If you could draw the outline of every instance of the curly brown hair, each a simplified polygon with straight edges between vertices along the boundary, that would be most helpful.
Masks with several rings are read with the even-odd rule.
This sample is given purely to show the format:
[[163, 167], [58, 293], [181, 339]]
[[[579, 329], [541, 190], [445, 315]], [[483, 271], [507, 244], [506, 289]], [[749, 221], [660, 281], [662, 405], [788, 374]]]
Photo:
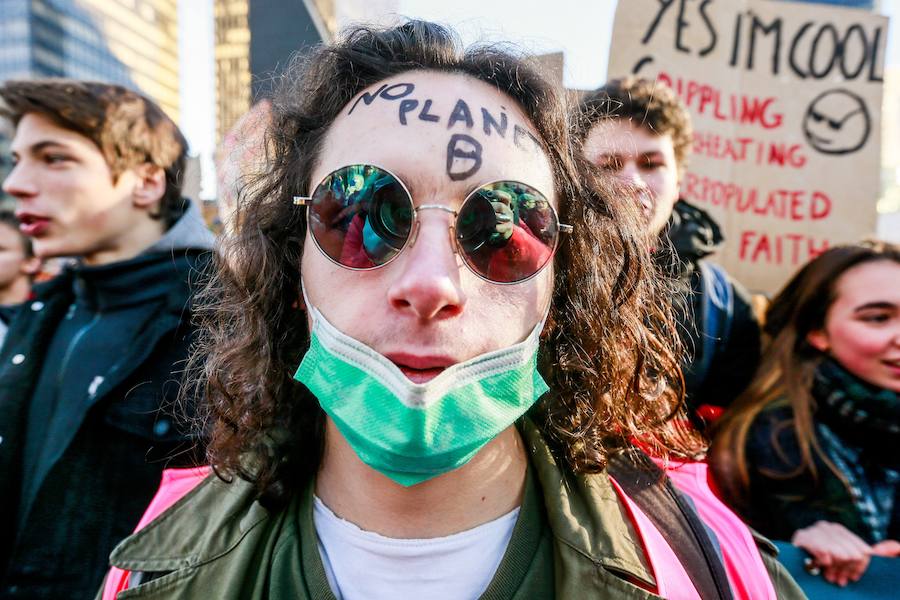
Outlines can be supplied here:
[[154, 102], [136, 92], [121, 86], [104, 83], [53, 78], [28, 80], [10, 80], [0, 85], [0, 115], [11, 120], [16, 127], [25, 114], [35, 113], [45, 116], [61, 127], [75, 132], [91, 140], [102, 153], [115, 181], [125, 170], [149, 162], [165, 171], [166, 187], [158, 209], [150, 216], [163, 221], [168, 228], [181, 216], [186, 206], [181, 194], [188, 144], [178, 127]]
[[628, 119], [657, 135], [671, 135], [675, 158], [680, 174], [684, 173], [690, 152], [693, 132], [690, 115], [687, 109], [672, 89], [654, 80], [630, 76], [625, 78], [610, 80], [603, 86], [583, 97], [575, 117], [576, 134], [582, 141], [594, 126], [605, 119]]
[[208, 436], [208, 460], [223, 478], [237, 476], [253, 481], [264, 504], [275, 506], [312, 477], [320, 464], [324, 438], [324, 414], [314, 396], [291, 377], [310, 342], [305, 314], [298, 309], [301, 258], [307, 227], [305, 212], [294, 207], [291, 197], [310, 188], [310, 177], [331, 122], [358, 93], [384, 79], [414, 69], [466, 74], [493, 86], [519, 104], [543, 142], [553, 168], [562, 221], [576, 224], [575, 233], [563, 242], [555, 258], [555, 290], [540, 356], [540, 369], [553, 390], [539, 404], [534, 416], [562, 459], [578, 472], [602, 471], [610, 454], [636, 437], [653, 446], [657, 454], [693, 452], [692, 439], [670, 421], [681, 410], [683, 385], [678, 360], [678, 338], [669, 308], [669, 283], [657, 276], [645, 242], [640, 215], [625, 194], [616, 193], [602, 173], [574, 152], [562, 92], [543, 78], [532, 63], [494, 45], [463, 50], [455, 34], [440, 25], [411, 20], [392, 29], [354, 28], [333, 44], [320, 47], [289, 65], [273, 105], [268, 147], [270, 155], [266, 172], [239, 202], [236, 229], [219, 258], [217, 272], [198, 300], [201, 338], [186, 378], [201, 387], [203, 426]]

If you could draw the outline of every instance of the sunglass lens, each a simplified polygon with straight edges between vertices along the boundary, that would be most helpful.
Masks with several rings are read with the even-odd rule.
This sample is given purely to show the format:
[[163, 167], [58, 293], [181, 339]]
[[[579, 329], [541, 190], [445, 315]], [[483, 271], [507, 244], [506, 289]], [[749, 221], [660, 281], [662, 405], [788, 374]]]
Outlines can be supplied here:
[[530, 278], [549, 262], [556, 245], [559, 229], [556, 215], [546, 198], [537, 190], [521, 183], [504, 181], [490, 184], [471, 194], [462, 207], [457, 220], [457, 240], [467, 262], [480, 275], [489, 280], [501, 283], [512, 283]]
[[344, 266], [361, 269], [377, 267], [391, 260], [404, 246], [409, 236], [413, 219], [412, 203], [406, 190], [394, 176], [380, 168], [369, 165], [352, 165], [333, 171], [314, 191], [309, 211], [311, 232], [322, 251], [333, 260]]

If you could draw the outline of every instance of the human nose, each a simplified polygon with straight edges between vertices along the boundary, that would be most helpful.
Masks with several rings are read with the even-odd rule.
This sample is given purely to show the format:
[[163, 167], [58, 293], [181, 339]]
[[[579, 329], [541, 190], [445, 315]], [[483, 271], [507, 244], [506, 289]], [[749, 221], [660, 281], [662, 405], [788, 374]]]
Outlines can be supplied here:
[[618, 175], [624, 182], [640, 188], [647, 187], [639, 168], [634, 161], [627, 161], [622, 167]]
[[388, 297], [391, 304], [398, 311], [413, 315], [422, 320], [448, 318], [461, 314], [466, 302], [466, 296], [460, 285], [460, 269], [454, 249], [450, 227], [452, 215], [419, 213], [413, 238], [398, 267], [402, 269], [389, 288]]
[[18, 162], [3, 182], [2, 188], [5, 193], [17, 199], [22, 199], [36, 195], [37, 191], [36, 182], [35, 178], [29, 176], [28, 170], [23, 162]]

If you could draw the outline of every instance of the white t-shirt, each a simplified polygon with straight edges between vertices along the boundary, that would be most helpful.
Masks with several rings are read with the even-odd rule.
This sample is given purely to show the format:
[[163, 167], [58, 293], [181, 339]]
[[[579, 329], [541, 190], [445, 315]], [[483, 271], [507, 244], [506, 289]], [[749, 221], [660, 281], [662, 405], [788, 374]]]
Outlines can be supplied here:
[[456, 600], [477, 599], [488, 587], [508, 546], [519, 512], [519, 507], [495, 520], [466, 531], [445, 537], [426, 539], [396, 539], [365, 531], [355, 525], [336, 516], [319, 498], [315, 496], [313, 517], [318, 539], [318, 547], [330, 586], [338, 600], [419, 600]]

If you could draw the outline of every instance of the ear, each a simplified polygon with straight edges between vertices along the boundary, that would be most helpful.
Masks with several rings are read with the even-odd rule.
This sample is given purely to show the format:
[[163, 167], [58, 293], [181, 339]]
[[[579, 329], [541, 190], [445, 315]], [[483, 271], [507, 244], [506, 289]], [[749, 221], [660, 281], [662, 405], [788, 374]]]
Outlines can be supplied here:
[[817, 329], [809, 332], [806, 337], [807, 342], [816, 349], [823, 353], [828, 351], [830, 347], [828, 336], [824, 329]]
[[132, 195], [134, 206], [141, 208], [152, 208], [158, 205], [165, 192], [166, 186], [165, 172], [161, 167], [148, 163], [144, 163], [132, 169], [136, 175], [136, 179]]

